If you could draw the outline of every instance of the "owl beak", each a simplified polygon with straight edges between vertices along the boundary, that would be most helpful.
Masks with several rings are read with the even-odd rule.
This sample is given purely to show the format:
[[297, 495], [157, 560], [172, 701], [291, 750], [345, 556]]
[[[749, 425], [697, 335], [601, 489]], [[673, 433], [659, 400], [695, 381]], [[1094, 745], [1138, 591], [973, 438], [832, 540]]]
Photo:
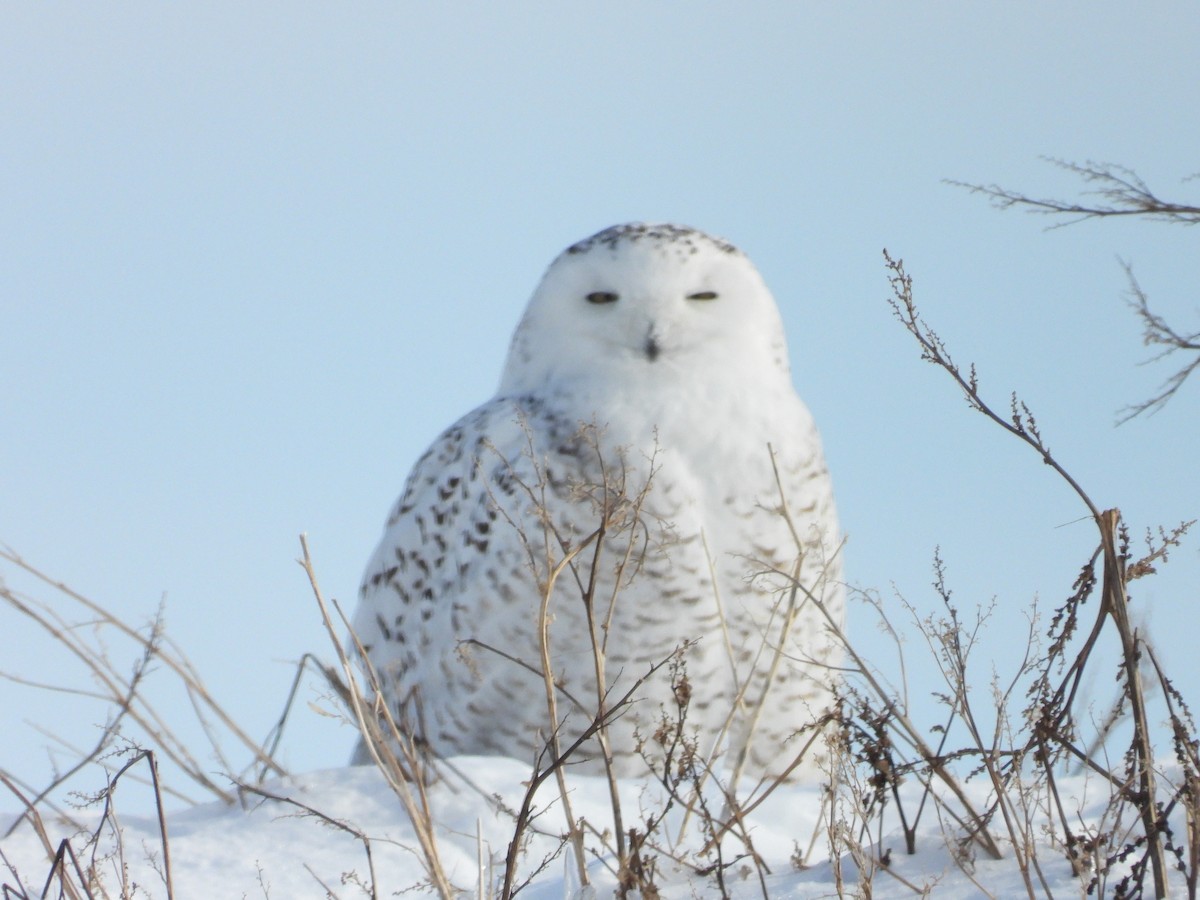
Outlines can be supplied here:
[[642, 341], [642, 353], [646, 355], [646, 359], [652, 362], [657, 359], [662, 352], [662, 333], [652, 318], [646, 324], [646, 336]]

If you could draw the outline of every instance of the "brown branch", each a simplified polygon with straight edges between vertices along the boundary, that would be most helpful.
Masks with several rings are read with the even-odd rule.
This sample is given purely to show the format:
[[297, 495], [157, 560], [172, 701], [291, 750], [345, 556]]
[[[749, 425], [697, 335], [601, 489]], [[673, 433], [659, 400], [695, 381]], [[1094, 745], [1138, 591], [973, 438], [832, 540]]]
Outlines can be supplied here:
[[1178, 352], [1194, 354], [1190, 361], [1164, 381], [1156, 394], [1147, 400], [1125, 407], [1120, 413], [1117, 424], [1122, 424], [1144, 413], [1156, 413], [1174, 396], [1188, 378], [1200, 365], [1200, 332], [1185, 334], [1177, 331], [1161, 316], [1150, 309], [1148, 297], [1135, 277], [1130, 262], [1121, 261], [1130, 286], [1129, 304], [1141, 322], [1143, 328], [1142, 341], [1145, 346], [1158, 348], [1158, 352], [1142, 363], [1143, 365], [1164, 359]]
[[1012, 395], [1010, 417], [1002, 416], [985, 403], [980, 394], [977, 375], [972, 363], [966, 376], [953, 360], [941, 339], [927, 324], [916, 309], [912, 291], [912, 279], [904, 270], [902, 259], [893, 259], [885, 248], [884, 255], [894, 295], [888, 300], [895, 315], [918, 342], [921, 348], [921, 358], [938, 366], [948, 373], [960, 387], [970, 407], [986, 416], [1009, 433], [1026, 443], [1040, 455], [1044, 463], [1053, 469], [1068, 483], [1083, 502], [1095, 520], [1099, 522], [1100, 512], [1080, 485], [1054, 458], [1042, 438], [1035, 419], [1027, 406]]
[[1156, 195], [1134, 171], [1116, 164], [1089, 161], [1082, 164], [1046, 157], [1047, 162], [1079, 177], [1093, 188], [1082, 192], [1082, 196], [1093, 200], [1071, 201], [1034, 197], [995, 185], [982, 185], [950, 180], [945, 183], [986, 196], [997, 209], [1023, 208], [1027, 212], [1046, 215], [1065, 215], [1073, 217], [1048, 227], [1057, 228], [1094, 218], [1135, 216], [1190, 225], [1200, 223], [1200, 206], [1164, 200]]
[[[1040, 199], [995, 185], [981, 185], [951, 180], [946, 183], [986, 196], [1000, 210], [1019, 207], [1031, 213], [1071, 216], [1048, 227], [1056, 228], [1094, 218], [1132, 216], [1187, 225], [1200, 224], [1200, 206], [1164, 200], [1155, 194], [1133, 170], [1116, 164], [1091, 162], [1082, 164], [1049, 158], [1050, 163], [1081, 178], [1091, 189], [1083, 192], [1084, 201]], [[1128, 263], [1122, 262], [1131, 287], [1131, 304], [1143, 325], [1143, 343], [1163, 349], [1146, 362], [1153, 362], [1180, 350], [1197, 354], [1190, 362], [1163, 382], [1158, 392], [1148, 400], [1127, 406], [1118, 412], [1118, 425], [1147, 412], [1154, 413], [1161, 409], [1200, 365], [1200, 332], [1188, 335], [1176, 331], [1160, 316], [1149, 309], [1147, 299], [1137, 282]]]
[[[314, 818], [333, 828], [347, 833], [362, 843], [367, 861], [369, 883], [368, 887], [371, 900], [378, 900], [378, 883], [375, 871], [371, 840], [367, 834], [352, 824], [340, 819], [334, 818], [309, 805], [305, 804], [290, 797], [268, 791], [261, 786], [240, 782], [236, 782], [240, 789], [278, 803], [292, 805], [301, 810], [303, 815]], [[315, 878], [324, 885], [310, 869]]]
[[1156, 897], [1165, 897], [1167, 892], [1167, 864], [1160, 836], [1156, 784], [1153, 768], [1154, 758], [1139, 665], [1142, 641], [1129, 619], [1128, 610], [1127, 580], [1124, 555], [1118, 551], [1117, 532], [1120, 520], [1119, 510], [1111, 509], [1104, 512], [1099, 522], [1105, 559], [1102, 601], [1116, 628], [1122, 645], [1122, 664], [1125, 678], [1125, 693], [1130, 703], [1134, 723], [1133, 774], [1139, 784], [1139, 801], [1136, 805], [1146, 837]]

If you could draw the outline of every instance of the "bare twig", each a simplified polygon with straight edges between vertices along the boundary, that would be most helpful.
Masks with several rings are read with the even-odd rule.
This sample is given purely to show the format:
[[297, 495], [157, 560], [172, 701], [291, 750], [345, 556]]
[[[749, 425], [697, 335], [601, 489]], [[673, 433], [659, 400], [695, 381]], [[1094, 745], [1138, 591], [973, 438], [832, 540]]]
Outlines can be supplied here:
[[[67, 841], [61, 842], [56, 849], [50, 838], [38, 809], [4, 773], [0, 773], [0, 781], [21, 803], [23, 812], [8, 833], [9, 835], [23, 819], [28, 822], [41, 843], [47, 858], [52, 864], [52, 869], [42, 896], [46, 894], [54, 874], [63, 870], [64, 857], [68, 850], [76, 871], [80, 876], [80, 885], [86, 896], [92, 898], [86, 886], [87, 882], [79, 871], [78, 862]], [[70, 900], [78, 900], [82, 896], [71, 882], [61, 879], [62, 894]], [[6, 864], [10, 870], [15, 872], [6, 858]]]
[[[1048, 158], [1050, 163], [1079, 177], [1091, 188], [1083, 193], [1085, 200], [1075, 201], [1033, 198], [1023, 193], [991, 185], [986, 186], [955, 181], [947, 182], [988, 197], [998, 209], [1022, 208], [1029, 212], [1068, 218], [1048, 227], [1056, 228], [1093, 218], [1134, 217], [1185, 225], [1194, 225], [1200, 222], [1200, 206], [1164, 200], [1155, 194], [1133, 170], [1120, 165], [1089, 161], [1083, 164]], [[1130, 285], [1131, 305], [1143, 326], [1143, 343], [1160, 351], [1147, 362], [1156, 361], [1179, 351], [1194, 355], [1190, 361], [1167, 379], [1156, 394], [1147, 400], [1127, 406], [1119, 411], [1117, 423], [1122, 424], [1142, 414], [1157, 412], [1171, 399], [1187, 379], [1200, 365], [1200, 332], [1186, 334], [1173, 328], [1159, 315], [1150, 310], [1147, 298], [1135, 279], [1130, 264], [1122, 262]]]
[[533, 800], [538, 790], [547, 778], [560, 772], [567, 761], [602, 728], [623, 712], [632, 701], [644, 683], [669, 661], [669, 657], [652, 666], [628, 688], [616, 702], [609, 705], [603, 719], [598, 716], [592, 720], [576, 739], [560, 753], [552, 755], [546, 752], [553, 746], [548, 742], [544, 747], [538, 763], [527, 784], [527, 788], [517, 815], [516, 825], [507, 850], [505, 878], [501, 891], [501, 900], [508, 900], [514, 895], [517, 859], [523, 835], [533, 815]]
[[1050, 226], [1054, 228], [1093, 218], [1134, 216], [1189, 225], [1200, 223], [1200, 206], [1163, 200], [1156, 195], [1134, 171], [1116, 164], [1089, 161], [1082, 164], [1047, 157], [1050, 163], [1081, 178], [1084, 183], [1093, 186], [1082, 195], [1094, 200], [1074, 201], [1033, 198], [1023, 193], [991, 185], [981, 185], [949, 180], [949, 184], [986, 196], [1000, 209], [1022, 208], [1031, 213], [1070, 216], [1069, 220]]
[[[434, 832], [434, 825], [426, 794], [420, 755], [411, 738], [398, 727], [386, 703], [370, 703], [359, 688], [353, 664], [342, 642], [318, 582], [305, 534], [300, 534], [302, 557], [299, 562], [305, 572], [320, 610], [322, 621], [334, 646], [344, 682], [348, 689], [351, 710], [362, 735], [365, 748], [401, 802], [417, 837], [426, 874], [442, 900], [452, 900], [459, 893], [450, 883], [442, 866]], [[349, 631], [374, 698], [379, 698], [381, 694], [378, 676], [344, 615], [335, 602], [341, 626]], [[398, 748], [404, 758], [403, 762], [395, 756], [392, 747]]]
[[162, 875], [168, 899], [173, 900], [174, 894], [169, 841], [165, 814], [159, 782], [157, 759], [153, 750], [139, 749], [118, 770], [110, 779], [107, 786], [97, 799], [103, 800], [103, 807], [100, 820], [91, 838], [93, 848], [98, 845], [101, 832], [106, 824], [111, 823], [116, 836], [119, 850], [121, 846], [119, 831], [114, 820], [114, 798], [117, 785], [122, 776], [139, 762], [145, 761], [149, 769], [151, 783], [153, 787], [161, 847], [163, 856]]
[[[179, 647], [163, 631], [161, 609], [147, 630], [137, 629], [87, 597], [45, 574], [7, 547], [0, 547], [0, 556], [88, 612], [93, 628], [110, 628], [131, 641], [141, 654], [132, 675], [125, 674], [108, 656], [103, 643], [89, 644], [75, 625], [51, 606], [27, 600], [0, 583], [0, 600], [33, 621], [86, 667], [100, 688], [99, 695], [114, 705], [116, 712], [94, 750], [68, 771], [66, 778], [76, 773], [108, 746], [122, 720], [134, 721], [164, 757], [179, 766], [188, 777], [224, 802], [231, 803], [236, 799], [210, 776], [209, 767], [198, 760], [187, 743], [175, 734], [172, 724], [160, 710], [148, 702], [140, 688], [151, 661], [160, 664], [178, 678], [215, 755], [225, 761], [221, 738], [207, 719], [211, 715], [234, 740], [250, 751], [264, 771], [286, 774], [257, 741], [251, 738], [209, 693], [197, 671]], [[63, 783], [60, 777], [48, 791]]]
[[336, 819], [311, 806], [298, 801], [293, 798], [268, 791], [261, 786], [238, 782], [239, 788], [268, 800], [293, 806], [301, 810], [304, 815], [312, 817], [334, 828], [350, 835], [362, 844], [367, 862], [369, 882], [368, 886], [369, 896], [374, 900], [379, 896], [377, 879], [375, 872], [371, 838], [353, 824], [340, 819]]
[[1191, 359], [1162, 383], [1157, 393], [1147, 400], [1125, 407], [1120, 413], [1117, 424], [1122, 424], [1144, 413], [1154, 414], [1163, 408], [1178, 391], [1189, 377], [1200, 365], [1200, 332], [1187, 334], [1177, 331], [1161, 316], [1150, 309], [1148, 297], [1138, 282], [1128, 261], [1121, 261], [1129, 283], [1129, 304], [1141, 322], [1143, 328], [1142, 341], [1145, 346], [1157, 348], [1157, 352], [1142, 364], [1155, 362], [1166, 358], [1176, 353], [1191, 354]]

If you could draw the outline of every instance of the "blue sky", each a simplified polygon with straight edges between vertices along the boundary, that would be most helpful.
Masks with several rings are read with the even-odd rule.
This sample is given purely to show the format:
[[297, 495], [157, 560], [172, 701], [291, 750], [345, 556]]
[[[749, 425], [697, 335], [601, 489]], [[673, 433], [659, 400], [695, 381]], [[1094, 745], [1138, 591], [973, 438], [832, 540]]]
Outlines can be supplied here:
[[[1189, 4], [1128, 4], [758, 3], [459, 4], [7, 4], [0, 8], [0, 380], [0, 543], [138, 623], [166, 596], [166, 628], [237, 717], [257, 733], [273, 724], [301, 653], [331, 654], [296, 557], [307, 531], [325, 591], [352, 606], [359, 575], [411, 464], [439, 430], [494, 392], [510, 332], [545, 265], [564, 245], [617, 221], [679, 220], [729, 238], [755, 259], [784, 311], [796, 384], [822, 428], [846, 533], [849, 580], [878, 590], [901, 622], [895, 591], [932, 610], [930, 558], [938, 545], [963, 608], [997, 599], [982, 667], [1011, 665], [1031, 598], [1057, 606], [1096, 542], [1082, 506], [1033, 454], [970, 411], [889, 314], [882, 248], [906, 259], [922, 310], [961, 362], [976, 362], [986, 394], [1002, 407], [1013, 389], [1034, 409], [1050, 447], [1101, 506], [1120, 506], [1136, 533], [1200, 515], [1198, 384], [1189, 384], [1162, 414], [1113, 429], [1117, 409], [1150, 395], [1172, 369], [1145, 360], [1119, 260], [1129, 259], [1156, 308], [1184, 330], [1196, 329], [1196, 232], [1143, 221], [1092, 222], [1047, 232], [1045, 219], [996, 210], [943, 179], [998, 183], [1041, 195], [1072, 196], [1079, 185], [1040, 157], [1127, 163], [1164, 196], [1195, 198], [1197, 163], [1200, 18]], [[48, 771], [37, 723], [88, 745], [104, 713], [63, 697], [0, 681], [1, 764], [36, 782]], [[1200, 560], [1194, 540], [1133, 595], [1182, 688], [1200, 684], [1193, 642]], [[0, 669], [44, 682], [80, 683], [59, 649], [9, 610], [0, 610]], [[303, 709], [283, 750], [298, 769], [341, 764], [351, 749], [350, 732]], [[885, 665], [889, 653], [863, 615], [859, 633]], [[49, 596], [6, 568], [12, 586]]]

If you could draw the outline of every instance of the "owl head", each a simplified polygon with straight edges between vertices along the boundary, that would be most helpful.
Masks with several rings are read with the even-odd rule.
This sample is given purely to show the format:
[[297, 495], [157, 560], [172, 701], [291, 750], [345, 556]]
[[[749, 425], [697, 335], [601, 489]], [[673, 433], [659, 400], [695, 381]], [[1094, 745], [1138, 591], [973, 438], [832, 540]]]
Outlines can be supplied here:
[[501, 394], [524, 393], [571, 381], [617, 380], [647, 387], [677, 379], [725, 378], [749, 383], [790, 380], [786, 345], [777, 306], [753, 263], [731, 243], [681, 225], [632, 223], [608, 228], [567, 248], [552, 262], [533, 295], [513, 337], [501, 384]]

